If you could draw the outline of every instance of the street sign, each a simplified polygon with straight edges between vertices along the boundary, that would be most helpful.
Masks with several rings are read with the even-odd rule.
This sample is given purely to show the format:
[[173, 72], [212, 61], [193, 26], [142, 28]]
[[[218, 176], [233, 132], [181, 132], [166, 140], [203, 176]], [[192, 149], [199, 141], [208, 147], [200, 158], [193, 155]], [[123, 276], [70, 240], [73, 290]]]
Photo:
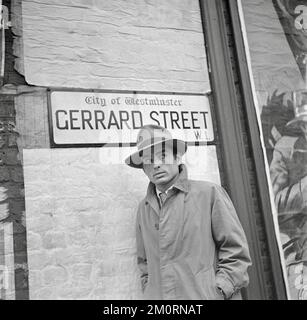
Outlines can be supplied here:
[[115, 144], [132, 144], [136, 142], [137, 132], [144, 124], [155, 124], [167, 128], [173, 136], [192, 143], [209, 142], [214, 140], [213, 128], [208, 96], [204, 95], [145, 93], [101, 92], [52, 91], [49, 96], [49, 118], [51, 138], [51, 146], [58, 147]]

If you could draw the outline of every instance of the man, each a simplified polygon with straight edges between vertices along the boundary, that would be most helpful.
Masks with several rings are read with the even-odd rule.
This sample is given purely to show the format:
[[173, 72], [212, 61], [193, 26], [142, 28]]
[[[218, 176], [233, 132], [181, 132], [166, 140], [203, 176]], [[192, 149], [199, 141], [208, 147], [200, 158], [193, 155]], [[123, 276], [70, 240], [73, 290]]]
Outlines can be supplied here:
[[[278, 140], [274, 148], [273, 157], [270, 167], [270, 172], [278, 215], [279, 225], [281, 233], [289, 280], [289, 285], [292, 299], [300, 299], [304, 296], [307, 300], [307, 198], [307, 100], [306, 102], [294, 107], [295, 118], [286, 124], [288, 128], [296, 131], [300, 130], [301, 134], [296, 136], [284, 136]], [[300, 279], [306, 279], [301, 281]]]
[[187, 143], [177, 139], [172, 139], [170, 132], [162, 127], [154, 125], [146, 125], [140, 130], [137, 140], [138, 151], [126, 159], [126, 163], [132, 167], [142, 169], [150, 181], [146, 196], [139, 205], [137, 215], [137, 226], [136, 231], [138, 264], [140, 268], [144, 299], [227, 299], [240, 297], [240, 289], [248, 284], [247, 268], [251, 263], [245, 235], [230, 199], [222, 188], [212, 183], [188, 180], [186, 167], [181, 162], [181, 156], [187, 151]]

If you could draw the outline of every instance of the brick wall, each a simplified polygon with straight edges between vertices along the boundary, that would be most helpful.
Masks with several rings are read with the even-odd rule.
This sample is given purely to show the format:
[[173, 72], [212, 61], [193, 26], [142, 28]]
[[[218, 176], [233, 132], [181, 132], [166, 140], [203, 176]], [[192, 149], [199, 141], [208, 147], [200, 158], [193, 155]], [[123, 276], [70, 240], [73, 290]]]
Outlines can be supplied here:
[[105, 165], [99, 161], [107, 157], [110, 150], [94, 148], [64, 150], [60, 149], [24, 149], [24, 172], [25, 172], [29, 275], [30, 299], [135, 299], [140, 298], [140, 282], [135, 257], [135, 210], [138, 200], [143, 196], [147, 182], [141, 171], [127, 168], [122, 165]]
[[[8, 299], [28, 299], [28, 278], [27, 255], [27, 248], [25, 222], [25, 207], [24, 190], [23, 169], [21, 159], [21, 155], [18, 143], [19, 134], [16, 125], [16, 117], [15, 102], [16, 86], [21, 85], [26, 85], [24, 77], [14, 69], [15, 60], [15, 56], [13, 52], [13, 44], [17, 37], [17, 35], [13, 33], [11, 28], [5, 30], [5, 68], [3, 86], [0, 90], [0, 186], [1, 190], [0, 205], [0, 223], [2, 227], [12, 226], [12, 232], [7, 233], [5, 241], [9, 243], [12, 242], [12, 247], [9, 252], [5, 252], [7, 261], [12, 261], [12, 266], [9, 265], [10, 278], [9, 280], [13, 282], [6, 292], [13, 292], [8, 296], [4, 297]], [[3, 0], [2, 4], [8, 8], [9, 12], [9, 21], [12, 17], [11, 4], [11, 0]]]
[[24, 74], [28, 83], [40, 86], [107, 89], [138, 90], [173, 92], [207, 92], [210, 87], [209, 83], [198, 0], [174, 0], [170, 1], [158, 0], [146, 0], [111, 1], [107, 0], [91, 1], [76, 0], [72, 1], [55, 0], [49, 1], [33, 1], [23, 0], [22, 5], [22, 41], [16, 42], [16, 54], [23, 52], [23, 57], [18, 57], [24, 65]]
[[[130, 168], [122, 164], [104, 164], [103, 160], [112, 153], [118, 156], [118, 149], [81, 148], [83, 149], [69, 149], [64, 154], [62, 149], [24, 149], [25, 194], [26, 198], [28, 255], [30, 299], [141, 299], [139, 275], [136, 264], [135, 249], [135, 209], [139, 200], [143, 197], [147, 186], [147, 180], [142, 171]], [[199, 179], [203, 176], [217, 182], [218, 171], [214, 148], [210, 153], [203, 151], [197, 163], [192, 163], [191, 158], [195, 158], [195, 152], [199, 157], [199, 149], [191, 148], [190, 153], [190, 177]], [[122, 162], [126, 156], [132, 152], [132, 148], [124, 148], [120, 155]]]
[[[18, 132], [16, 131], [16, 127], [14, 103], [14, 96], [10, 95], [0, 95], [0, 221], [1, 227], [11, 223], [13, 227], [14, 238], [12, 234], [7, 235], [6, 241], [12, 241], [14, 249], [14, 264], [6, 267], [15, 272], [15, 297], [18, 299], [28, 299], [27, 277], [28, 271], [27, 266], [26, 243], [25, 218], [24, 184], [23, 177], [23, 170], [19, 156], [19, 151], [17, 145]], [[10, 256], [13, 252], [4, 252], [4, 254]]]
[[[118, 155], [118, 150], [103, 150], [87, 148], [50, 149], [49, 140], [46, 87], [52, 86], [78, 88], [189, 92], [204, 93], [210, 90], [198, 1], [122, 1], [119, 8], [117, 1], [77, 2], [49, 1], [25, 1], [13, 0], [13, 20], [15, 67], [31, 85], [18, 84], [14, 101], [14, 109], [16, 113], [17, 147], [21, 151], [18, 156], [23, 165], [25, 182], [26, 208], [25, 219], [27, 230], [27, 248], [23, 248], [28, 254], [29, 284], [29, 299], [134, 299], [141, 296], [135, 260], [134, 218], [136, 204], [144, 195], [147, 182], [142, 173], [121, 164], [111, 166], [107, 164], [111, 156]], [[188, 160], [191, 177], [220, 182], [215, 148], [198, 148], [199, 154], [191, 147]], [[120, 155], [121, 162], [133, 150], [125, 147]]]
[[[16, 53], [13, 48], [17, 45], [14, 45], [19, 41], [20, 35], [16, 29], [17, 28], [10, 28], [5, 30], [5, 60], [4, 81], [4, 85], [8, 84], [13, 85], [21, 85], [25, 84], [24, 78], [14, 67], [16, 60]], [[13, 17], [11, 8], [14, 1], [8, 0], [2, 0], [2, 4], [8, 8], [9, 12], [9, 21], [12, 21]]]

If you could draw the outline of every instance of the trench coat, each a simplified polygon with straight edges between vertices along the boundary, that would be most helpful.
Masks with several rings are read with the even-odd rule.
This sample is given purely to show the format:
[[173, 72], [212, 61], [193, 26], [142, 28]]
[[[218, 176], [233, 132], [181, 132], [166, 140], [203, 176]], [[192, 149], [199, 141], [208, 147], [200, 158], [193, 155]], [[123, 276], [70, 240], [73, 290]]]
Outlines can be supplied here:
[[[242, 227], [230, 198], [222, 187], [209, 182], [188, 180], [186, 167], [181, 164], [179, 176], [172, 189], [168, 192], [166, 200], [160, 209], [154, 185], [150, 181], [146, 196], [140, 203], [138, 207], [136, 224], [137, 260], [140, 271], [144, 299], [171, 300], [208, 300], [241, 299], [240, 289], [248, 285], [249, 279], [247, 270], [251, 263], [247, 241]], [[218, 288], [223, 289], [224, 297], [222, 294]]]

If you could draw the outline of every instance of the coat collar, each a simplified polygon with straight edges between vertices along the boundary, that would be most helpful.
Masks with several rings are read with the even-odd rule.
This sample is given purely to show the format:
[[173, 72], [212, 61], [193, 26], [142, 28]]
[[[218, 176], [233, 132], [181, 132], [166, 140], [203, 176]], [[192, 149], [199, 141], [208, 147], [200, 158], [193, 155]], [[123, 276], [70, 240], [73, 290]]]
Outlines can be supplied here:
[[[173, 188], [175, 188], [185, 193], [189, 192], [189, 184], [187, 174], [187, 169], [185, 165], [181, 164], [179, 167], [179, 175], [173, 186]], [[145, 200], [150, 203], [153, 208], [159, 208], [158, 202], [155, 189], [155, 186], [151, 181], [148, 186], [147, 193]]]
[[178, 178], [175, 182], [173, 186], [175, 188], [176, 188], [181, 191], [185, 193], [187, 193], [189, 190], [189, 186], [187, 170], [186, 166], [183, 164], [182, 163], [179, 167], [179, 174]]

